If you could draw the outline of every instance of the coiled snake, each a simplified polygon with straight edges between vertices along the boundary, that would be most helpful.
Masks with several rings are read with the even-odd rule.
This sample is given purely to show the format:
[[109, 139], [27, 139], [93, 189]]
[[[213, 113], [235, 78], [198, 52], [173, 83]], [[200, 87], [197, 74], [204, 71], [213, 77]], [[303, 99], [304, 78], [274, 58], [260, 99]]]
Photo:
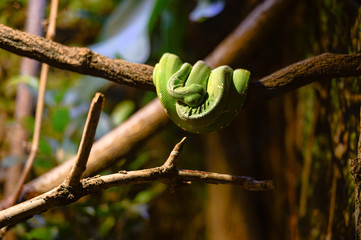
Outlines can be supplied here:
[[203, 61], [196, 62], [193, 67], [188, 63], [183, 64], [179, 57], [173, 54], [165, 53], [155, 67], [153, 74], [153, 80], [157, 93], [158, 97], [171, 120], [184, 130], [194, 133], [206, 133], [216, 131], [227, 126], [234, 118], [243, 104], [246, 96], [247, 87], [249, 82], [250, 72], [244, 69], [239, 69], [233, 70], [228, 66], [220, 66], [213, 70]]

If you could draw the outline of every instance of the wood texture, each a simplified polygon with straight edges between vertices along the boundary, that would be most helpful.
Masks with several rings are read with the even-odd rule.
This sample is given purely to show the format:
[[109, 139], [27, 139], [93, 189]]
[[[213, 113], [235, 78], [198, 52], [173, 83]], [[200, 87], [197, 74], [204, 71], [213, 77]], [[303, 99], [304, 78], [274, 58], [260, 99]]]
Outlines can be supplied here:
[[179, 184], [189, 183], [189, 181], [194, 181], [217, 184], [232, 184], [238, 186], [243, 189], [257, 191], [273, 190], [274, 188], [272, 181], [259, 181], [249, 177], [232, 176], [232, 175], [207, 172], [183, 170], [177, 170], [175, 165], [185, 139], [183, 138], [181, 142], [176, 145], [165, 163], [159, 167], [133, 171], [121, 171], [117, 173], [104, 176], [97, 176], [81, 180], [80, 184], [74, 185], [70, 187], [66, 184], [67, 180], [52, 190], [34, 198], [4, 210], [0, 212], [0, 228], [8, 225], [17, 223], [34, 215], [58, 206], [69, 204], [76, 201], [84, 196], [116, 186], [133, 184], [148, 183], [158, 181], [168, 184], [172, 187]]
[[62, 69], [104, 78], [118, 83], [153, 91], [155, 90], [153, 85], [152, 78], [153, 67], [148, 65], [131, 63], [118, 59], [111, 59], [102, 55], [93, 52], [87, 48], [77, 47], [68, 47], [47, 39], [20, 31], [0, 24], [0, 47], [16, 54], [34, 59]]

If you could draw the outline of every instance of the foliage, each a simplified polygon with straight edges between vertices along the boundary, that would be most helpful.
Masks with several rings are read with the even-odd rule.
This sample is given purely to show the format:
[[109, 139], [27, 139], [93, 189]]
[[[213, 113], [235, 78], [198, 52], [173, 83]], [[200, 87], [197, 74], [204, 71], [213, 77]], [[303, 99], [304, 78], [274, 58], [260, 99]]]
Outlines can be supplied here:
[[[219, 133], [206, 137], [187, 134], [189, 143], [185, 146], [179, 166], [194, 169], [214, 169], [231, 173], [274, 179], [278, 189], [272, 194], [240, 192], [238, 188], [216, 186], [217, 189], [195, 184], [189, 187], [179, 187], [173, 194], [162, 184], [143, 185], [114, 188], [84, 198], [72, 205], [52, 210], [16, 226], [14, 231], [20, 239], [203, 239], [218, 230], [226, 238], [241, 231], [251, 239], [323, 239], [353, 236], [353, 187], [346, 160], [356, 157], [359, 120], [360, 78], [322, 80], [274, 100], [245, 110], [230, 127]], [[209, 52], [238, 24], [259, 1], [203, 0], [193, 1], [171, 0], [96, 0], [80, 1], [60, 0], [56, 41], [69, 46], [88, 46], [94, 50], [112, 57], [154, 65], [165, 51], [177, 54], [183, 59], [200, 59], [202, 54]], [[155, 94], [113, 84], [101, 79], [52, 68], [49, 76], [39, 153], [32, 174], [32, 178], [45, 172], [76, 154], [90, 101], [96, 91], [105, 92], [106, 100], [96, 137], [98, 139], [123, 122], [133, 113], [154, 98]], [[258, 78], [296, 61], [325, 52], [348, 53], [358, 52], [361, 48], [361, 11], [344, 4], [357, 1], [324, 0], [320, 1], [298, 1], [277, 26], [263, 39], [247, 64], [252, 66], [254, 78]], [[19, 75], [20, 57], [0, 49], [0, 130], [5, 129], [9, 134], [14, 123], [16, 88], [17, 83], [25, 83], [33, 94], [37, 94], [37, 79]], [[173, 146], [185, 133], [172, 124], [168, 129], [159, 133], [138, 149], [101, 174], [152, 167], [162, 164]], [[24, 29], [27, 0], [5, 0], [0, 2], [0, 23], [18, 29]], [[1, 168], [6, 168], [20, 162], [10, 154], [8, 136], [0, 133]], [[21, 123], [32, 134], [34, 119], [30, 116]], [[233, 64], [237, 65], [243, 59], [237, 59]]]

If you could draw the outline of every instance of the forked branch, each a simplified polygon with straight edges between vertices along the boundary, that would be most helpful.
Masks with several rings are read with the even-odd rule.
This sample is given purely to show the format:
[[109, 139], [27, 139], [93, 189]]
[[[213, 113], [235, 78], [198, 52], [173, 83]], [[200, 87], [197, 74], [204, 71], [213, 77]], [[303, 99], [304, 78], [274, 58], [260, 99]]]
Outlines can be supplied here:
[[80, 144], [77, 156], [69, 176], [65, 181], [65, 185], [69, 187], [74, 187], [78, 185], [84, 173], [90, 153], [93, 144], [98, 123], [102, 109], [104, 101], [104, 95], [100, 93], [96, 93], [96, 94], [92, 101], [86, 122]]
[[236, 176], [230, 175], [199, 171], [183, 170], [177, 170], [175, 165], [185, 139], [181, 139], [183, 140], [175, 146], [168, 159], [162, 166], [148, 169], [133, 171], [120, 171], [117, 173], [104, 176], [98, 176], [82, 179], [79, 184], [69, 188], [67, 184], [63, 183], [57, 187], [45, 193], [34, 198], [4, 210], [0, 212], [0, 227], [15, 224], [20, 222], [35, 215], [55, 207], [72, 203], [84, 196], [116, 186], [145, 183], [149, 183], [157, 181], [165, 183], [170, 185], [186, 183], [193, 181], [216, 184], [229, 184], [236, 185], [243, 189], [253, 191], [262, 191], [275, 189], [272, 181], [267, 180], [263, 181], [259, 181], [249, 177]]

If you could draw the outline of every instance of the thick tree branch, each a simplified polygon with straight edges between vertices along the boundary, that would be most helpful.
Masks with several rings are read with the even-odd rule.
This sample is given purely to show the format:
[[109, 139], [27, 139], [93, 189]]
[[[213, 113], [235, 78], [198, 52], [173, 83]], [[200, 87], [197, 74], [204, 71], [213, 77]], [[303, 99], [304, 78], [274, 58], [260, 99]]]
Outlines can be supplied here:
[[134, 184], [147, 183], [158, 181], [168, 184], [180, 183], [194, 181], [216, 184], [232, 184], [247, 190], [258, 191], [273, 190], [274, 188], [272, 181], [258, 181], [253, 178], [206, 172], [185, 170], [176, 170], [174, 160], [180, 153], [184, 139], [180, 143], [176, 145], [165, 164], [160, 167], [134, 171], [120, 171], [119, 173], [102, 176], [97, 176], [81, 180], [81, 184], [68, 188], [67, 184], [62, 184], [50, 191], [27, 201], [6, 209], [0, 212], [0, 228], [11, 224], [15, 224], [34, 215], [58, 206], [69, 204], [76, 201], [83, 196], [117, 186]]
[[104, 78], [118, 83], [153, 91], [154, 89], [152, 78], [153, 67], [148, 65], [131, 63], [117, 59], [111, 59], [102, 55], [93, 52], [87, 48], [73, 47], [68, 47], [47, 39], [20, 31], [0, 24], [0, 48], [4, 49], [19, 55], [28, 57], [48, 64], [55, 67], [80, 73]]
[[[46, 39], [0, 25], [0, 47], [15, 53], [42, 61], [56, 67], [81, 73], [105, 78], [115, 82], [154, 91], [154, 86], [152, 80], [153, 67], [148, 65], [142, 64], [130, 63], [123, 60], [111, 59], [93, 52], [86, 48], [68, 47]], [[278, 96], [308, 84], [311, 82], [327, 78], [338, 77], [361, 76], [361, 54], [338, 54], [326, 53], [321, 55], [298, 62], [250, 84], [247, 98], [246, 105], [252, 102], [266, 99]], [[211, 65], [218, 65], [215, 62]]]
[[309, 58], [286, 67], [272, 74], [252, 83], [249, 88], [248, 96], [246, 100], [245, 106], [252, 102], [264, 100], [279, 96], [313, 82], [330, 78], [342, 77], [361, 76], [361, 53], [355, 54], [339, 54], [325, 53], [318, 56]]

